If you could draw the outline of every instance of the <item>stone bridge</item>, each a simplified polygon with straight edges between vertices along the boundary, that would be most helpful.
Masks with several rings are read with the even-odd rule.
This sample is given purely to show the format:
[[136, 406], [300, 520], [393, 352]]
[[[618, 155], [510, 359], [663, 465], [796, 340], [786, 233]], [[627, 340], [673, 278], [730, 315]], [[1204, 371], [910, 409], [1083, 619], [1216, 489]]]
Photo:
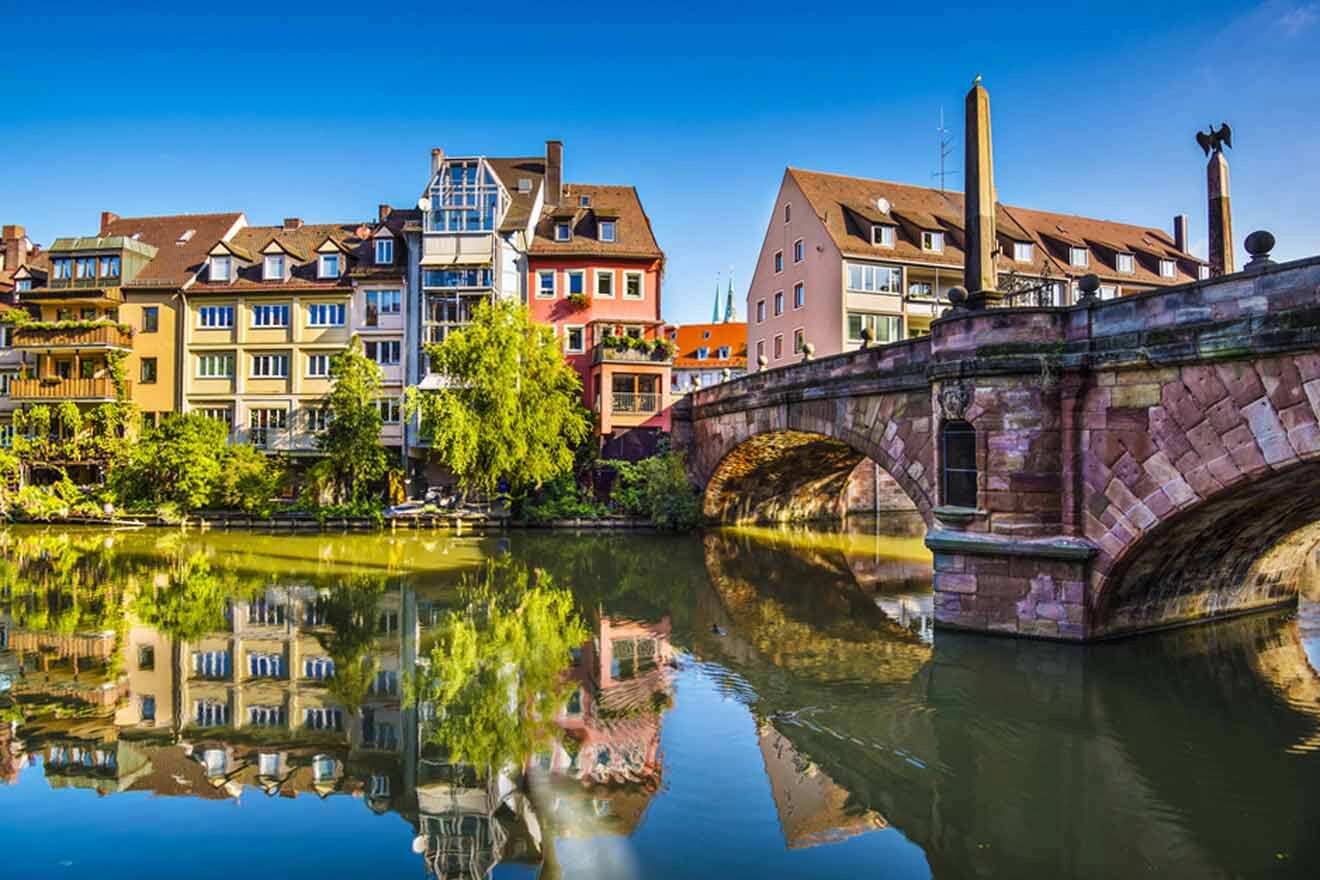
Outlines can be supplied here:
[[1320, 265], [1320, 256], [1121, 299], [1062, 308], [1010, 308], [957, 312], [934, 323], [929, 336], [757, 373], [695, 393], [675, 411], [675, 441], [685, 449], [709, 517], [726, 523], [839, 516], [839, 496], [855, 466], [868, 459], [880, 467], [926, 520], [934, 567], [938, 625], [1081, 641], [1292, 603], [1320, 531]]

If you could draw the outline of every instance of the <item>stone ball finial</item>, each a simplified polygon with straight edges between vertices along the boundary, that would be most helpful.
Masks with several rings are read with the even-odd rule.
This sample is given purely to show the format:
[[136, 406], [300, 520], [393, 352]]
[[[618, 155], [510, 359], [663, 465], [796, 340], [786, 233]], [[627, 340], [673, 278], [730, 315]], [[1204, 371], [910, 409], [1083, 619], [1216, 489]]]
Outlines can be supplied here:
[[1274, 261], [1270, 259], [1270, 254], [1276, 243], [1275, 236], [1270, 232], [1263, 230], [1258, 230], [1249, 234], [1245, 240], [1245, 248], [1251, 257], [1244, 270], [1258, 270], [1270, 265], [1274, 265]]
[[763, 353], [757, 357], [757, 363], [759, 370], [764, 371], [768, 365], [768, 361], [767, 357]]
[[694, 375], [692, 379], [692, 384], [694, 389], [698, 389], [702, 387], [701, 376], [699, 375]]
[[966, 308], [968, 297], [968, 292], [964, 287], [958, 286], [951, 287], [947, 294], [948, 300], [955, 311]]
[[1078, 303], [1090, 303], [1097, 299], [1100, 282], [1099, 276], [1093, 273], [1088, 273], [1080, 278], [1078, 282], [1078, 286], [1080, 293], [1078, 299]]
[[871, 327], [867, 326], [861, 330], [861, 348], [865, 349], [870, 347], [874, 335]]
[[811, 361], [813, 358], [815, 349], [813, 344], [809, 342], [806, 342], [803, 347], [804, 361]]
[[724, 381], [730, 380], [732, 376], [732, 372], [730, 368], [727, 367], [722, 370], [722, 376]]

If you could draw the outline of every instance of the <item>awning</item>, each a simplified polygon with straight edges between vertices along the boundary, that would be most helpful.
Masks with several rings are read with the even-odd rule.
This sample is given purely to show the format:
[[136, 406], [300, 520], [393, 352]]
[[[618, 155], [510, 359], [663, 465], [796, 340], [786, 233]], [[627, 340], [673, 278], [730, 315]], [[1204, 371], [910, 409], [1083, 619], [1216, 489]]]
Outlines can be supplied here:
[[469, 254], [429, 255], [423, 257], [420, 262], [420, 266], [424, 268], [439, 268], [463, 265], [468, 266], [489, 266], [493, 262], [489, 252], [477, 254]]

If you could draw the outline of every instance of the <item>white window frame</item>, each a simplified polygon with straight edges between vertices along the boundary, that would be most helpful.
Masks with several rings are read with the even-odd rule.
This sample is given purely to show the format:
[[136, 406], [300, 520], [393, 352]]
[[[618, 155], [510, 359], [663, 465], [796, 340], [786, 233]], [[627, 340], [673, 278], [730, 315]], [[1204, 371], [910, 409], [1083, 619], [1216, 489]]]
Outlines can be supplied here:
[[[314, 302], [307, 305], [307, 326], [320, 328], [325, 327], [343, 327], [347, 319], [347, 308], [344, 302]], [[318, 317], [318, 311], [325, 313]]]
[[375, 399], [375, 405], [380, 413], [383, 425], [390, 426], [402, 424], [402, 400], [398, 397], [389, 396]]
[[[537, 270], [536, 274], [537, 282], [535, 297], [539, 299], [555, 299], [558, 295], [557, 283], [558, 281], [558, 272], [555, 270]], [[544, 286], [543, 282], [547, 275], [550, 279], [550, 286], [548, 290]]]
[[[645, 272], [634, 270], [625, 270], [623, 274], [624, 278], [622, 297], [624, 299], [636, 301], [644, 300], [645, 296]], [[637, 280], [637, 286], [638, 292], [635, 296], [628, 293], [629, 287], [629, 280], [634, 278]]]
[[[312, 352], [307, 354], [307, 367], [306, 376], [309, 378], [329, 378], [329, 367], [330, 355], [322, 352]], [[319, 372], [314, 369], [320, 360], [323, 370]]]
[[1117, 299], [1119, 294], [1119, 288], [1115, 285], [1101, 285], [1098, 290], [1098, 295], [1099, 299], [1105, 301]]
[[[202, 330], [233, 329], [236, 311], [236, 305], [205, 305], [198, 308], [197, 328]], [[221, 317], [227, 317], [227, 323], [206, 323], [206, 316], [208, 312], [214, 314], [218, 322]]]
[[1030, 242], [1014, 241], [1013, 252], [1013, 257], [1015, 262], [1030, 263], [1034, 261], [1034, 243]]
[[[615, 298], [616, 276], [616, 270], [593, 269], [593, 297], [611, 299]], [[609, 293], [600, 293], [600, 280], [607, 277], [610, 279]]]
[[[251, 367], [252, 365], [251, 376], [255, 379], [287, 379], [289, 372], [289, 353], [271, 353], [252, 353]], [[280, 368], [283, 372], [259, 372], [258, 368], [259, 364], [268, 369]]]
[[374, 262], [378, 265], [387, 265], [394, 263], [394, 240], [390, 237], [381, 237], [374, 240]]
[[[195, 377], [199, 379], [234, 379], [236, 357], [233, 351], [225, 351], [209, 352], [199, 352], [196, 360]], [[212, 359], [212, 363], [219, 367], [227, 364], [227, 372], [217, 372], [207, 373], [204, 366], [208, 359]]]
[[566, 279], [565, 296], [569, 296], [574, 295], [573, 286], [573, 282], [575, 278], [580, 281], [578, 294], [585, 295], [586, 270], [577, 269], [575, 270], [566, 270], [565, 275]]
[[944, 235], [943, 231], [926, 230], [921, 231], [921, 245], [923, 251], [933, 253], [944, 253]]
[[1078, 268], [1084, 268], [1089, 266], [1089, 249], [1083, 247], [1069, 246], [1069, 265]]
[[1177, 274], [1177, 268], [1175, 260], [1164, 258], [1159, 259], [1159, 271], [1160, 277], [1168, 279], [1176, 278]]
[[600, 241], [605, 242], [612, 243], [617, 240], [617, 221], [613, 220], [601, 220], [599, 223], [599, 233]]
[[[290, 304], [284, 303], [258, 303], [252, 305], [252, 327], [262, 329], [279, 329], [288, 328], [289, 324], [291, 308]], [[258, 315], [269, 314], [274, 318], [277, 311], [282, 312], [282, 323], [260, 323]]]
[[[585, 325], [577, 324], [564, 325], [564, 353], [575, 354], [585, 353], [586, 349], [586, 338]], [[579, 339], [579, 343], [575, 348], [571, 342], [571, 333], [576, 330], [582, 334]]]
[[805, 257], [805, 247], [803, 238], [797, 238], [793, 244], [793, 260], [794, 264], [798, 264], [804, 261]]
[[555, 241], [562, 242], [572, 241], [572, 228], [571, 223], [562, 221], [556, 221], [554, 229], [554, 233]]
[[765, 323], [767, 311], [765, 298], [757, 301], [756, 308], [756, 323], [760, 324]]
[[[379, 366], [398, 366], [402, 361], [402, 345], [399, 339], [372, 339], [364, 342], [364, 352], [366, 356]], [[399, 354], [398, 358], [391, 360], [380, 360], [381, 352], [385, 352], [387, 358], [393, 347], [397, 347]], [[377, 354], [373, 357], [368, 351], [373, 345]]]
[[1203, 264], [1198, 265], [1197, 275], [1199, 280], [1208, 280], [1210, 277], [1210, 266]]
[[228, 282], [232, 281], [232, 259], [228, 256], [212, 256], [209, 261], [208, 280], [214, 282]]
[[[274, 280], [285, 281], [286, 258], [284, 254], [270, 254], [264, 256], [263, 263], [263, 280], [269, 281]], [[278, 260], [278, 272], [274, 271], [274, 264]]]
[[[320, 254], [318, 260], [318, 277], [322, 279], [334, 279], [340, 277], [342, 270], [342, 264], [341, 255], [337, 253], [331, 254]], [[335, 271], [332, 272], [328, 270], [328, 264], [333, 259], [335, 266]]]
[[1125, 274], [1130, 274], [1134, 273], [1135, 267], [1135, 258], [1132, 253], [1116, 253], [1115, 260], [1115, 267], [1117, 272]]
[[804, 282], [797, 282], [794, 286], [793, 310], [798, 310], [804, 307], [805, 303], [805, 286]]
[[872, 245], [880, 247], [889, 248], [891, 249], [895, 247], [896, 237], [896, 227], [888, 224], [874, 224], [872, 227]]

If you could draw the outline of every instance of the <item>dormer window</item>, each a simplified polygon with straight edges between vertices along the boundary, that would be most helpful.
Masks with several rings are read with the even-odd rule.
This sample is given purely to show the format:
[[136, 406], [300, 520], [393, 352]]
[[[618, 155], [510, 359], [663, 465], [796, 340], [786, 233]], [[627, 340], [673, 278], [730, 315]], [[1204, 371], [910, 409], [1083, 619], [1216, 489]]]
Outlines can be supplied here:
[[1089, 253], [1086, 247], [1069, 247], [1069, 261], [1071, 266], [1083, 268], [1089, 266]]
[[340, 274], [340, 255], [336, 254], [322, 254], [319, 260], [319, 277], [323, 279], [338, 278]]
[[935, 231], [923, 231], [921, 237], [922, 249], [927, 252], [942, 253], [944, 249], [944, 233]]
[[264, 280], [271, 281], [277, 280], [281, 281], [285, 279], [285, 257], [281, 254], [265, 255], [263, 269], [263, 276]]
[[614, 242], [616, 239], [616, 222], [611, 220], [602, 220], [599, 225], [600, 240], [603, 242]]
[[379, 265], [388, 264], [392, 264], [394, 260], [394, 243], [392, 239], [388, 238], [380, 238], [375, 241], [375, 263]]
[[888, 225], [878, 224], [872, 226], [872, 244], [879, 247], [894, 248], [896, 239], [895, 227]]
[[532, 180], [529, 178], [519, 178], [517, 187], [519, 193], [530, 193], [532, 188]]
[[712, 333], [708, 330], [704, 330], [706, 331], [703, 331], [703, 339], [709, 339]]
[[1130, 274], [1134, 272], [1134, 255], [1127, 253], [1118, 253], [1116, 256], [1116, 271], [1121, 273]]
[[1013, 245], [1013, 257], [1016, 262], [1031, 263], [1034, 259], [1034, 245], [1030, 242], [1015, 241]]
[[571, 225], [566, 222], [560, 222], [555, 224], [555, 241], [565, 242], [571, 240]]
[[579, 206], [584, 208], [591, 207], [591, 199], [589, 195], [580, 195], [579, 198]]
[[1208, 265], [1198, 265], [1198, 280], [1208, 280], [1210, 277], [1210, 269]]
[[177, 239], [175, 244], [182, 245], [190, 241], [197, 230], [190, 228], [181, 233]]
[[708, 359], [710, 350], [708, 346], [702, 346], [698, 348], [696, 353], [697, 359], [702, 360]]
[[231, 280], [231, 271], [232, 269], [231, 258], [227, 256], [214, 256], [210, 258], [210, 265], [209, 280], [217, 282], [227, 282]]
[[32, 290], [32, 279], [18, 279], [15, 283], [17, 292], [28, 292]]
[[1159, 273], [1162, 278], [1172, 278], [1176, 277], [1176, 264], [1174, 260], [1168, 259], [1161, 259], [1159, 262]]
[[717, 357], [720, 359], [728, 359], [730, 356], [730, 348], [727, 346], [721, 346], [717, 351]]

